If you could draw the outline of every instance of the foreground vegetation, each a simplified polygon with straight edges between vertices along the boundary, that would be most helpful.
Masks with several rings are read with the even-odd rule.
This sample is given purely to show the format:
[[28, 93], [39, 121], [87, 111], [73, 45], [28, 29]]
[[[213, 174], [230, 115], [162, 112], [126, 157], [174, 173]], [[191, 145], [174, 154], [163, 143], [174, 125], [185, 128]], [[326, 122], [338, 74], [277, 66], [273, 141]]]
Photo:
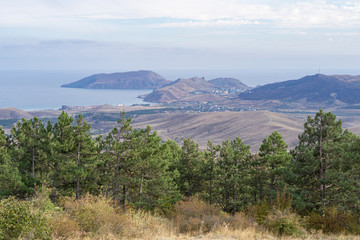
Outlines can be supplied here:
[[163, 142], [151, 128], [141, 129], [131, 129], [131, 120], [122, 115], [116, 127], [105, 137], [91, 138], [89, 124], [79, 115], [75, 120], [63, 111], [55, 124], [43, 122], [36, 118], [18, 122], [7, 137], [0, 127], [0, 235], [5, 239], [24, 238], [28, 239], [105, 238], [154, 238], [206, 234], [220, 234], [241, 237], [235, 234], [250, 234], [246, 238], [265, 238], [269, 235], [308, 238], [311, 233], [318, 233], [314, 237], [326, 234], [360, 235], [360, 203], [359, 199], [360, 183], [360, 137], [343, 130], [335, 115], [321, 111], [313, 118], [309, 117], [299, 138], [299, 145], [289, 153], [280, 133], [275, 131], [263, 142], [257, 154], [251, 154], [248, 147], [239, 138], [224, 141], [220, 146], [209, 143], [206, 151], [200, 151], [196, 143], [186, 138], [181, 146], [172, 141]]

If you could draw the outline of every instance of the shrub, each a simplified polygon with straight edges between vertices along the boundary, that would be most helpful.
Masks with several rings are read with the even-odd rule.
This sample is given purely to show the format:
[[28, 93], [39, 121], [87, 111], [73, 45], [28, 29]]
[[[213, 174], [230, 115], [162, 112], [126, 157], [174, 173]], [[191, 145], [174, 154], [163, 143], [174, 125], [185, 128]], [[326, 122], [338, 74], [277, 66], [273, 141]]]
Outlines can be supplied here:
[[157, 216], [148, 212], [140, 211], [136, 211], [130, 208], [125, 215], [126, 219], [128, 220], [126, 228], [123, 233], [122, 236], [126, 238], [154, 239], [158, 238], [158, 236], [163, 236], [170, 235], [172, 231], [172, 228], [169, 220], [163, 217]]
[[311, 213], [307, 218], [307, 228], [310, 229], [321, 230], [325, 233], [329, 233], [338, 234], [342, 233], [347, 234], [360, 234], [360, 227], [355, 216], [350, 213], [343, 212], [339, 211], [337, 207], [324, 208], [324, 214], [323, 216], [317, 213]]
[[50, 196], [52, 189], [51, 189], [47, 187], [43, 184], [41, 187], [37, 187], [36, 186], [34, 195], [32, 198], [33, 206], [43, 212], [49, 213], [50, 214], [54, 212], [55, 212], [56, 208], [54, 204], [51, 201], [49, 196]]
[[306, 233], [305, 231], [301, 217], [297, 214], [291, 209], [292, 202], [292, 198], [286, 194], [286, 186], [282, 192], [278, 192], [275, 201], [270, 202], [265, 200], [258, 205], [252, 207], [248, 210], [248, 214], [252, 217], [256, 219], [257, 223], [265, 227], [269, 231], [277, 235], [282, 236], [284, 235], [289, 236], [300, 236]]
[[102, 197], [87, 195], [78, 200], [68, 197], [62, 198], [60, 201], [64, 209], [63, 213], [59, 212], [52, 220], [53, 228], [53, 234], [54, 238], [71, 239], [85, 238], [96, 239], [123, 239], [121, 238], [130, 239], [134, 238], [149, 239], [154, 239], [158, 234], [169, 235], [171, 228], [168, 220], [143, 211], [136, 211], [130, 208], [124, 213], [114, 205], [112, 200]]
[[73, 238], [77, 235], [80, 235], [81, 233], [80, 227], [76, 221], [70, 218], [64, 214], [60, 214], [58, 215], [53, 217], [51, 220], [52, 230], [53, 228], [52, 234], [53, 238], [58, 239], [58, 238], [65, 239], [69, 239]]
[[118, 213], [116, 208], [112, 204], [111, 200], [101, 197], [87, 195], [79, 200], [75, 200], [72, 198], [66, 197], [62, 200], [64, 209], [66, 214], [77, 223], [81, 230], [87, 233], [110, 232], [117, 235], [121, 234], [123, 230], [127, 223], [127, 221], [124, 215]]
[[232, 216], [227, 217], [225, 221], [226, 221], [227, 225], [230, 229], [241, 229], [239, 230], [256, 227], [258, 224], [248, 216], [241, 212], [239, 212]]
[[258, 205], [253, 205], [248, 208], [246, 214], [247, 212], [247, 215], [255, 220], [258, 224], [262, 224], [270, 213], [272, 211], [273, 207], [268, 201], [264, 200]]
[[263, 223], [263, 225], [266, 229], [275, 234], [281, 236], [301, 236], [305, 234], [305, 230], [301, 221], [301, 217], [295, 213], [290, 211], [275, 209], [273, 209], [273, 210], [266, 218]]
[[178, 232], [183, 233], [205, 233], [213, 230], [224, 222], [226, 216], [218, 207], [209, 205], [200, 200], [200, 199], [196, 197], [186, 201], [180, 201], [178, 205], [175, 207], [175, 211], [174, 222], [177, 228]]
[[32, 206], [31, 202], [25, 201], [21, 201], [12, 197], [7, 199], [1, 200], [0, 205], [0, 240], [5, 239], [4, 240], [21, 238], [34, 239], [50, 239], [51, 233], [51, 228], [43, 212], [40, 211]]

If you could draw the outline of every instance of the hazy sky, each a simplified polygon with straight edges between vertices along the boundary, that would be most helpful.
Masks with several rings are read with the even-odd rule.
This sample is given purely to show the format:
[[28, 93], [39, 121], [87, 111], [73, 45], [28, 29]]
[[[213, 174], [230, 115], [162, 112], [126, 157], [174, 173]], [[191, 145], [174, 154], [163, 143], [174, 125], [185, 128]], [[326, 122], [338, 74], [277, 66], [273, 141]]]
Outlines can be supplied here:
[[130, 70], [143, 69], [246, 69], [287, 68], [360, 69], [360, 1], [290, 0], [106, 0], [0, 0], [0, 69], [126, 69]]

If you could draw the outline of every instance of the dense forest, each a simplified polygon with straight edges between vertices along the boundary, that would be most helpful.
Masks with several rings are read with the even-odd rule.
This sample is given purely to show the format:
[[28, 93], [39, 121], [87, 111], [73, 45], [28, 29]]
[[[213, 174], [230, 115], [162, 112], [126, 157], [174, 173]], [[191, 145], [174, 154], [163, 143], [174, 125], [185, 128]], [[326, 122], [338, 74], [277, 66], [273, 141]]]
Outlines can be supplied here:
[[0, 127], [0, 196], [3, 206], [10, 199], [31, 199], [40, 187], [49, 189], [49, 198], [53, 204], [60, 204], [63, 197], [72, 197], [76, 200], [89, 196], [101, 196], [109, 199], [124, 212], [132, 210], [161, 213], [165, 215], [174, 210], [179, 202], [197, 198], [209, 205], [219, 207], [230, 216], [242, 212], [251, 214], [251, 210], [256, 208], [255, 219], [260, 225], [276, 204], [278, 210], [286, 208], [299, 217], [308, 220], [308, 227], [336, 233], [338, 226], [333, 227], [326, 225], [326, 218], [333, 217], [339, 222], [341, 232], [359, 234], [360, 206], [360, 137], [342, 128], [342, 124], [333, 113], [320, 110], [313, 118], [309, 116], [304, 125], [304, 131], [299, 136], [299, 143], [294, 149], [289, 150], [281, 135], [276, 131], [263, 141], [258, 153], [250, 153], [250, 146], [244, 144], [240, 138], [224, 141], [220, 146], [209, 142], [206, 150], [200, 150], [192, 139], [184, 139], [181, 145], [173, 141], [163, 141], [149, 126], [145, 129], [132, 129], [131, 119], [125, 117], [125, 113], [120, 114], [118, 123], [108, 135], [94, 138], [90, 135], [90, 126], [80, 114], [74, 119], [65, 112], [61, 113], [56, 123], [44, 122], [36, 118], [28, 120], [23, 119], [15, 124], [7, 136]]

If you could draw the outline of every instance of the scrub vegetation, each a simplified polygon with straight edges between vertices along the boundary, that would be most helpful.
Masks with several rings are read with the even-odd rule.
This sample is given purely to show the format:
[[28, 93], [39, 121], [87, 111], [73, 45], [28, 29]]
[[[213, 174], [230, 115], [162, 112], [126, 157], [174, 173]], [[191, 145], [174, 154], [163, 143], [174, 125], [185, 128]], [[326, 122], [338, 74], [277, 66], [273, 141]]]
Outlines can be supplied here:
[[184, 139], [181, 146], [173, 141], [163, 141], [149, 126], [144, 129], [133, 129], [129, 118], [123, 112], [117, 124], [107, 136], [100, 136], [93, 140], [90, 134], [91, 126], [80, 115], [74, 119], [65, 112], [61, 113], [55, 123], [50, 122], [44, 123], [36, 118], [28, 120], [23, 119], [15, 124], [7, 136], [0, 127], [0, 239], [180, 239], [195, 238], [240, 239], [296, 238], [305, 239], [357, 239], [360, 234], [359, 174], [360, 168], [360, 138], [348, 131], [342, 129], [341, 122], [334, 114], [320, 110], [313, 118], [309, 117], [305, 123], [303, 133], [299, 135], [299, 144], [290, 152], [280, 133], [275, 131], [263, 141], [257, 153], [250, 153], [250, 146], [244, 144], [239, 137], [216, 145], [209, 141], [207, 149], [202, 151], [192, 139]]

